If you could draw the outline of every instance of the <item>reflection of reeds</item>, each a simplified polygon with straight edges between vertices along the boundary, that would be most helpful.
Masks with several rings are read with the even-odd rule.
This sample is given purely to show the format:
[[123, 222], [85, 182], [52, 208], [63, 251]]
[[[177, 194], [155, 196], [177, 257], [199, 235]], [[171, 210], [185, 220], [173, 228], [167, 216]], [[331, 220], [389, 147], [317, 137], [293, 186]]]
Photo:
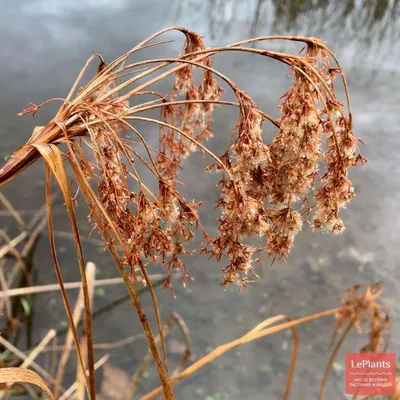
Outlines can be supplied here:
[[[282, 31], [297, 29], [318, 29], [322, 34], [325, 29], [333, 28], [339, 32], [339, 28], [361, 28], [362, 32], [357, 33], [360, 39], [363, 38], [363, 34], [372, 29], [376, 29], [375, 34], [382, 39], [390, 27], [388, 23], [394, 24], [400, 12], [398, 0], [385, 0], [359, 1], [349, 0], [328, 2], [324, 0], [254, 0], [247, 1], [241, 0], [230, 0], [226, 1], [210, 0], [207, 3], [208, 14], [214, 34], [219, 35], [227, 32], [238, 19], [243, 16], [243, 9], [247, 9], [246, 15], [249, 19], [251, 30], [254, 34], [259, 33], [260, 29], [265, 28], [265, 22], [268, 18], [268, 14], [272, 14], [273, 28]], [[316, 26], [306, 25], [306, 20], [318, 22]], [[307, 30], [307, 33], [314, 33]]]
[[[293, 245], [294, 238], [308, 219], [313, 228], [339, 234], [344, 228], [338, 212], [355, 196], [347, 169], [365, 161], [358, 150], [353, 131], [349, 96], [343, 71], [332, 53], [319, 39], [300, 37], [263, 37], [216, 48], [206, 48], [200, 36], [186, 29], [174, 27], [159, 31], [108, 65], [98, 54], [89, 59], [55, 117], [48, 125], [36, 128], [28, 142], [14, 153], [0, 171], [0, 186], [11, 180], [40, 157], [45, 160], [48, 221], [52, 254], [79, 361], [78, 370], [85, 371], [86, 360], [90, 376], [79, 374], [79, 392], [85, 383], [91, 398], [95, 398], [95, 383], [90, 286], [85, 272], [83, 254], [66, 165], [70, 167], [79, 189], [87, 204], [94, 229], [99, 232], [112, 255], [143, 327], [166, 399], [173, 399], [172, 383], [181, 378], [170, 376], [158, 303], [147, 269], [147, 264], [160, 262], [168, 273], [163, 287], [172, 288], [171, 275], [179, 271], [185, 287], [191, 279], [183, 259], [190, 254], [188, 244], [199, 229], [205, 238], [202, 253], [219, 260], [223, 257], [229, 261], [223, 269], [222, 284], [226, 287], [235, 282], [241, 289], [248, 284], [250, 272], [256, 277], [254, 255], [264, 251], [274, 260], [286, 258]], [[281, 97], [279, 122], [260, 110], [251, 98], [230, 79], [212, 67], [211, 56], [226, 51], [240, 51], [274, 59], [290, 67], [293, 75], [292, 87]], [[51, 179], [53, 175], [60, 187], [71, 223], [81, 277], [85, 320], [84, 342], [80, 340], [74, 327], [76, 318], [69, 303], [57, 257], [51, 208]], [[219, 172], [221, 192], [217, 205], [221, 210], [217, 236], [205, 232], [199, 220], [198, 204], [186, 201], [180, 192], [179, 172], [185, 159], [195, 150], [200, 150], [214, 161], [206, 170]], [[239, 116], [226, 152], [217, 156], [205, 144], [213, 135], [211, 130], [212, 114], [216, 106], [237, 107]], [[175, 29], [185, 35], [184, 52], [178, 57], [133, 62], [129, 59], [142, 49], [162, 44], [151, 42], [162, 34]], [[249, 43], [288, 40], [305, 43], [306, 47], [300, 56], [250, 48]], [[264, 330], [277, 319], [268, 320], [235, 342], [234, 346], [324, 315], [332, 315], [331, 311]], [[139, 280], [145, 282], [151, 294], [160, 338], [154, 336], [138, 295]], [[155, 150], [148, 145], [139, 123], [159, 128], [159, 149]], [[88, 66], [97, 56], [100, 60], [98, 71], [88, 84], [79, 88], [80, 81]], [[277, 128], [277, 135], [271, 144], [264, 143], [261, 127], [266, 120]], [[157, 93], [153, 86], [169, 77], [176, 79], [169, 93]], [[344, 85], [347, 101], [347, 112], [335, 94], [337, 76]], [[222, 101], [221, 81], [236, 95], [236, 102]], [[297, 350], [297, 338], [294, 331], [295, 344], [285, 397], [288, 396]], [[258, 248], [247, 244], [246, 239], [258, 236], [264, 244]], [[143, 182], [138, 164], [150, 171], [151, 178]], [[43, 104], [24, 109], [23, 114], [36, 113]], [[224, 352], [218, 351], [198, 364], [203, 365]], [[135, 107], [128, 102], [134, 98], [140, 101]], [[153, 117], [154, 109], [160, 111], [160, 118]], [[65, 144], [67, 152], [61, 152], [59, 144]], [[127, 135], [127, 131], [132, 131], [135, 141]], [[326, 151], [322, 151], [322, 143], [326, 143]], [[198, 79], [194, 69], [201, 73]], [[69, 341], [66, 352], [72, 347]], [[325, 173], [318, 173], [323, 166]]]
[[[341, 0], [330, 1], [320, 0], [207, 0], [205, 14], [212, 36], [219, 39], [237, 31], [239, 24], [241, 32], [247, 29], [250, 37], [258, 35], [274, 35], [288, 32], [295, 34], [323, 37], [328, 40], [342, 59], [352, 59], [352, 65], [358, 66], [362, 59], [364, 66], [367, 58], [369, 66], [375, 68], [384, 63], [392, 68], [397, 69], [398, 59], [398, 49], [400, 6], [399, 0], [373, 0], [369, 1]], [[181, 5], [184, 0], [176, 0], [177, 4]]]

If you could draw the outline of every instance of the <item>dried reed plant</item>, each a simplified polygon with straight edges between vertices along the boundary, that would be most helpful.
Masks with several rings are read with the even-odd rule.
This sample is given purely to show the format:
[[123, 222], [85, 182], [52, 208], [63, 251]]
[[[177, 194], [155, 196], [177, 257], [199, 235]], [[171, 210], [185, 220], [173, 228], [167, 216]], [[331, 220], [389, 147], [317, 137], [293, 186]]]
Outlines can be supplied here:
[[[254, 267], [255, 255], [263, 251], [273, 260], [285, 259], [293, 246], [294, 238], [306, 221], [315, 229], [337, 234], [345, 229], [338, 212], [355, 196], [353, 186], [348, 176], [348, 169], [365, 161], [359, 152], [352, 127], [352, 117], [347, 83], [340, 65], [331, 51], [317, 38], [282, 36], [261, 37], [214, 48], [207, 48], [198, 34], [180, 27], [173, 27], [157, 32], [108, 65], [100, 55], [94, 55], [88, 60], [65, 99], [51, 99], [39, 105], [32, 104], [20, 114], [34, 114], [46, 103], [55, 100], [63, 102], [54, 118], [45, 127], [36, 127], [27, 143], [17, 150], [0, 170], [0, 186], [5, 184], [41, 157], [45, 160], [49, 233], [54, 261], [82, 370], [85, 366], [76, 333], [73, 328], [73, 316], [66, 294], [57, 257], [51, 213], [51, 175], [55, 177], [60, 188], [70, 217], [82, 279], [85, 309], [89, 376], [85, 382], [91, 398], [95, 398], [95, 382], [90, 303], [84, 267], [83, 253], [74, 210], [74, 201], [66, 167], [67, 163], [88, 206], [93, 228], [103, 236], [105, 246], [111, 252], [145, 331], [166, 399], [173, 399], [172, 384], [169, 374], [161, 321], [156, 297], [147, 273], [147, 264], [160, 262], [168, 273], [163, 287], [172, 289], [171, 273], [180, 272], [185, 287], [191, 278], [183, 258], [189, 254], [188, 244], [199, 230], [203, 236], [202, 252], [205, 256], [228, 259], [220, 283], [226, 287], [235, 282], [242, 288], [247, 285], [251, 276], [257, 277]], [[279, 121], [260, 110], [247, 94], [226, 76], [212, 67], [212, 55], [233, 51], [252, 53], [276, 60], [288, 66], [293, 77], [292, 85], [281, 98]], [[199, 220], [198, 203], [187, 201], [180, 192], [179, 172], [185, 159], [198, 149], [211, 158], [213, 163], [205, 169], [221, 173], [218, 185], [220, 196], [216, 206], [221, 210], [217, 235], [213, 236], [204, 230]], [[216, 106], [229, 106], [238, 108], [238, 116], [226, 153], [215, 155], [205, 144], [213, 135], [211, 128], [212, 114]], [[177, 57], [153, 59], [136, 62], [130, 59], [143, 49], [166, 44], [153, 41], [162, 34], [176, 30], [185, 35], [184, 51]], [[162, 357], [138, 296], [139, 279], [148, 285], [153, 299], [162, 350]], [[300, 56], [247, 47], [254, 42], [266, 42], [270, 40], [286, 40], [305, 43]], [[159, 128], [159, 149], [151, 148], [139, 128], [139, 121]], [[98, 71], [88, 84], [80, 88], [80, 83], [90, 63], [98, 57], [100, 61]], [[159, 189], [153, 192], [137, 171], [139, 163], [149, 170]], [[265, 143], [262, 136], [263, 125], [266, 121], [275, 125], [277, 133], [272, 143]], [[168, 93], [155, 92], [154, 85], [172, 76], [176, 81]], [[337, 76], [342, 83], [346, 94], [346, 108], [335, 95]], [[236, 102], [222, 100], [221, 81], [236, 95]], [[262, 244], [258, 247], [245, 243], [250, 237], [258, 237]], [[145, 112], [160, 110], [158, 120]], [[140, 101], [143, 95], [154, 97], [148, 101]], [[139, 105], [131, 105], [134, 98], [139, 99]], [[61, 151], [59, 144], [66, 145], [66, 151]], [[194, 70], [202, 73], [198, 80]]]

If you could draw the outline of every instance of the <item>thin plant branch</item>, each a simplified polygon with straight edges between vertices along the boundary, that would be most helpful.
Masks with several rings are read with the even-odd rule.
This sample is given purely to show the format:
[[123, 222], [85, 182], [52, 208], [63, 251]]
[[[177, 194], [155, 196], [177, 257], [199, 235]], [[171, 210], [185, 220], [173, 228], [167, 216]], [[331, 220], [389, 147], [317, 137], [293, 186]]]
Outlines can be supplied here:
[[18, 223], [20, 227], [21, 231], [23, 231], [27, 230], [27, 227], [20, 214], [13, 206], [4, 195], [4, 194], [0, 192], [0, 202], [4, 204], [5, 207]]
[[[12, 289], [0, 291], [0, 298], [4, 298], [31, 294], [42, 293], [54, 291], [59, 291], [60, 289], [59, 284], [50, 284], [46, 285], [43, 285], [31, 287], [19, 288]], [[123, 278], [109, 278], [107, 279], [95, 280], [93, 284], [97, 287], [109, 286], [123, 283]], [[66, 290], [77, 289], [81, 289], [81, 282], [67, 282], [69, 283], [64, 283], [64, 287]], [[154, 282], [159, 280], [166, 276], [164, 274], [153, 274], [149, 276], [150, 280]]]
[[[75, 381], [68, 389], [64, 391], [64, 392], [59, 398], [59, 400], [65, 400], [72, 396], [76, 390], [77, 384]], [[111, 356], [112, 355], [107, 354], [101, 358], [94, 364], [95, 370], [99, 369], [102, 366], [106, 363]], [[88, 375], [88, 371], [86, 369], [86, 375]]]

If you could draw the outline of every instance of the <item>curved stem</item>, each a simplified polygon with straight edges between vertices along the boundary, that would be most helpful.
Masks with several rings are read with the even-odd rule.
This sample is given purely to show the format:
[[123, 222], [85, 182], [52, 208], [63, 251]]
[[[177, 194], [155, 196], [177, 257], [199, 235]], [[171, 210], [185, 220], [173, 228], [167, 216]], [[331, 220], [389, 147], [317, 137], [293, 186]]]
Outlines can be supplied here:
[[[75, 342], [77, 355], [79, 364], [83, 371], [85, 370], [84, 365], [83, 358], [76, 329], [74, 324], [73, 313], [68, 298], [65, 288], [57, 255], [54, 233], [52, 214], [51, 208], [52, 204], [51, 173], [50, 167], [46, 164], [45, 168], [46, 190], [46, 203], [48, 224], [49, 238], [54, 267], [59, 286], [70, 325], [71, 332]], [[57, 379], [55, 388], [56, 396], [61, 384], [60, 379]], [[90, 386], [89, 382], [85, 373], [85, 384], [88, 391]]]
[[[187, 368], [177, 376], [172, 379], [172, 385], [180, 381], [186, 377], [192, 374], [233, 348], [245, 343], [253, 341], [262, 337], [267, 336], [280, 331], [285, 330], [303, 323], [318, 319], [335, 314], [341, 310], [351, 308], [348, 306], [332, 309], [294, 320], [271, 327], [267, 329], [262, 329], [262, 330], [247, 334], [240, 338], [226, 344], [218, 347], [207, 355], [197, 361]], [[158, 387], [151, 392], [143, 396], [140, 400], [148, 400], [152, 399], [162, 392], [163, 387]], [[278, 320], [284, 318], [281, 316], [273, 317], [272, 320]]]
[[143, 117], [126, 117], [123, 119], [134, 120], [138, 120], [145, 121], [153, 123], [167, 127], [174, 130], [186, 138], [194, 143], [214, 159], [220, 165], [221, 165], [232, 181], [232, 177], [229, 170], [228, 169], [219, 157], [217, 156], [207, 148], [199, 142], [181, 130], [172, 125], [162, 121], [151, 118]]
[[332, 367], [334, 361], [340, 348], [344, 341], [347, 335], [351, 329], [353, 325], [353, 322], [350, 322], [342, 334], [335, 347], [333, 350], [328, 362], [327, 366], [326, 366], [323, 378], [321, 384], [318, 400], [323, 400], [325, 391], [326, 384]]
[[[132, 114], [149, 110], [159, 108], [166, 106], [175, 105], [195, 103], [215, 104], [220, 105], [227, 105], [236, 107], [240, 107], [240, 104], [235, 102], [219, 100], [182, 100], [178, 101], [170, 101], [157, 104], [153, 104], [146, 106], [139, 105], [131, 108], [128, 114]], [[259, 109], [260, 114], [266, 119], [272, 123], [279, 128], [279, 121], [278, 121], [264, 112]]]
[[[297, 359], [299, 344], [299, 340], [297, 332], [294, 326], [290, 328], [292, 332], [293, 340], [293, 346], [290, 366], [286, 382], [284, 395], [283, 399], [288, 400], [295, 370], [296, 363]], [[287, 317], [286, 319], [287, 319], [290, 323], [291, 319]]]
[[[164, 392], [166, 400], [174, 400], [171, 381], [164, 369], [154, 336], [140, 301], [136, 290], [132, 286], [126, 271], [119, 255], [107, 230], [102, 228], [102, 236], [110, 243], [108, 247], [112, 255], [130, 296], [146, 335], [155, 363]], [[89, 207], [93, 210], [93, 214], [100, 228], [104, 226], [102, 216], [105, 218], [112, 231], [115, 235], [120, 245], [124, 252], [125, 257], [128, 258], [128, 252], [116, 228], [107, 212], [104, 208], [91, 187], [88, 183], [73, 149], [70, 142], [66, 140], [71, 154], [69, 161], [82, 192]], [[154, 291], [153, 287], [148, 285], [149, 289]]]

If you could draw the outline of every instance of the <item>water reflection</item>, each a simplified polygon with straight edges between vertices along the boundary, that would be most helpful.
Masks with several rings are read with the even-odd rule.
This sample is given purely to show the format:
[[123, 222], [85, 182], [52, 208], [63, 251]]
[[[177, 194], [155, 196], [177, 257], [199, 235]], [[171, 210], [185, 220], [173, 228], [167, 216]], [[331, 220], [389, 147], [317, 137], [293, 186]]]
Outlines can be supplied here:
[[[193, 12], [203, 13], [206, 8], [204, 17], [208, 19], [210, 35], [215, 39], [223, 38], [236, 32], [246, 30], [249, 37], [258, 35], [279, 34], [290, 34], [320, 36], [330, 44], [342, 59], [353, 66], [362, 65], [373, 69], [379, 67], [397, 70], [397, 62], [399, 58], [397, 41], [400, 37], [400, 27], [398, 22], [400, 14], [400, 0], [337, 0], [333, 1], [323, 0], [208, 0], [204, 2], [200, 0], [177, 0], [179, 5], [177, 8], [181, 14], [184, 9]], [[200, 7], [201, 2], [205, 7]]]

